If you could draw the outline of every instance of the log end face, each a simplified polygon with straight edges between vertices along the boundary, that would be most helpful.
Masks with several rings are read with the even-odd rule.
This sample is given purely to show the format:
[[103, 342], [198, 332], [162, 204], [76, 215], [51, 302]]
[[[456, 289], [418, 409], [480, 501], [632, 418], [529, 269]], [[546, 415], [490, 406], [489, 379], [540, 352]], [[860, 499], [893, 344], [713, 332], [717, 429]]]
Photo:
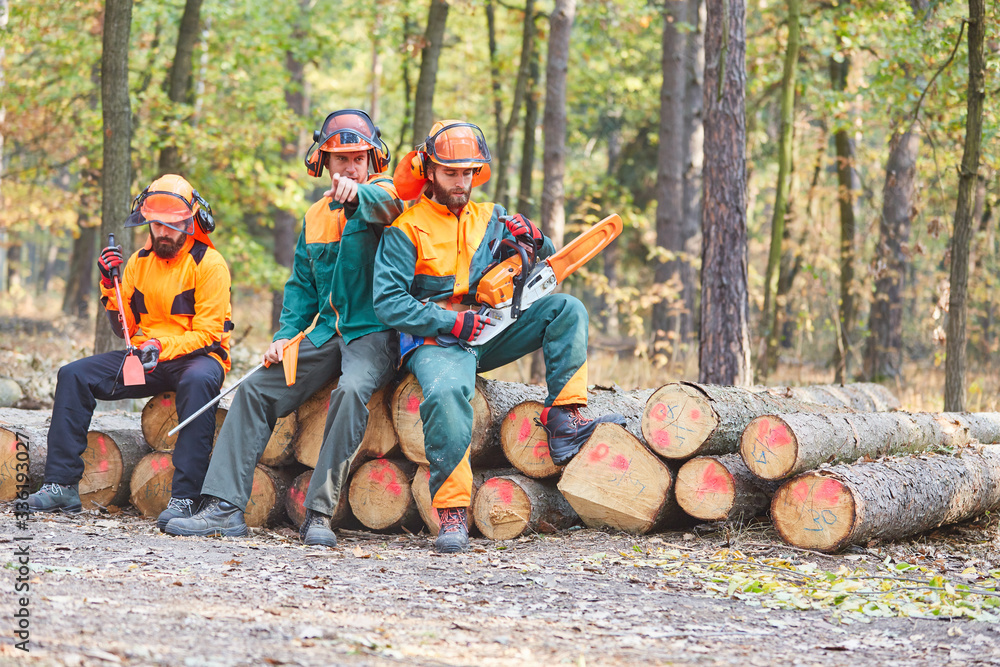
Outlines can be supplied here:
[[272, 480], [261, 467], [257, 466], [254, 471], [250, 498], [244, 511], [244, 519], [247, 527], [259, 527], [265, 525], [274, 505], [278, 500]]
[[87, 435], [87, 447], [82, 456], [84, 463], [84, 472], [78, 486], [83, 509], [94, 509], [107, 506], [116, 495], [122, 482], [123, 464], [121, 452], [115, 440], [108, 434], [98, 431], [90, 431]]
[[763, 479], [772, 480], [782, 479], [790, 473], [798, 457], [799, 446], [795, 435], [788, 423], [776, 415], [765, 415], [753, 419], [744, 430], [740, 438], [740, 455], [746, 465], [753, 474]]
[[154, 451], [146, 455], [136, 464], [130, 481], [131, 503], [145, 516], [149, 518], [156, 518], [166, 507], [171, 496], [174, 468], [171, 453]]
[[301, 524], [305, 517], [306, 510], [304, 506], [305, 499], [313, 471], [307, 470], [298, 475], [290, 485], [286, 492], [285, 499], [285, 506], [287, 515], [293, 524], [298, 528]]
[[687, 462], [678, 471], [675, 487], [676, 499], [681, 508], [693, 517], [704, 520], [724, 520], [728, 517], [734, 503], [735, 487], [731, 473], [723, 466], [711, 457], [698, 457]]
[[642, 418], [642, 434], [651, 450], [664, 458], [673, 459], [688, 458], [696, 453], [705, 441], [717, 428], [719, 419], [708, 398], [695, 388], [683, 384], [676, 383], [666, 385], [652, 394], [647, 402]]
[[812, 472], [793, 478], [780, 487], [772, 500], [771, 511], [773, 524], [784, 541], [796, 547], [831, 552], [846, 546], [855, 524], [856, 506], [852, 493], [840, 480], [820, 473]]
[[401, 450], [404, 456], [411, 461], [420, 465], [428, 465], [424, 447], [424, 440], [422, 420], [419, 410], [423, 398], [422, 391], [416, 379], [412, 374], [408, 374], [397, 386], [392, 398], [390, 410], [392, 421]]
[[142, 410], [140, 419], [143, 435], [150, 447], [156, 451], [171, 452], [175, 447], [178, 435], [168, 436], [168, 432], [179, 424], [176, 408], [174, 392], [163, 392], [148, 399]]
[[539, 479], [557, 476], [561, 469], [552, 462], [548, 447], [547, 436], [544, 430], [535, 420], [540, 418], [541, 412], [544, 408], [543, 404], [536, 401], [527, 401], [512, 408], [504, 418], [500, 430], [500, 442], [505, 455], [512, 465], [528, 477]]
[[475, 497], [472, 510], [476, 523], [485, 538], [496, 540], [506, 540], [516, 538], [524, 532], [531, 514], [531, 502], [526, 493], [513, 480], [503, 477], [495, 477], [486, 481], [478, 490]]
[[386, 459], [374, 459], [360, 466], [351, 481], [349, 492], [349, 501], [353, 514], [365, 526], [374, 530], [382, 530], [397, 525], [406, 518], [413, 505], [413, 497], [410, 489], [412, 481], [398, 464]]

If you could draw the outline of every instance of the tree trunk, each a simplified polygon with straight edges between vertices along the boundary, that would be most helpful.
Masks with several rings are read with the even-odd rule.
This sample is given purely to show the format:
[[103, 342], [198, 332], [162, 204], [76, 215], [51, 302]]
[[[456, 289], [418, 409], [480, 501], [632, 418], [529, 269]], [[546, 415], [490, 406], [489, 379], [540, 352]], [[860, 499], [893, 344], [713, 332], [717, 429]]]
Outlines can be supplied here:
[[420, 71], [415, 94], [413, 125], [413, 145], [422, 142], [427, 135], [434, 122], [433, 103], [439, 58], [443, 42], [449, 7], [447, 0], [431, 0], [421, 56]]
[[322, 446], [324, 432], [327, 415], [329, 409], [330, 395], [336, 385], [336, 381], [327, 384], [297, 408], [298, 427], [293, 445], [296, 460], [313, 469], [318, 461], [319, 452]]
[[254, 471], [251, 494], [245, 512], [244, 519], [247, 527], [256, 527], [276, 525], [286, 516], [285, 507], [285, 499], [289, 487], [295, 476], [295, 470], [287, 468], [281, 469], [276, 469], [263, 465], [257, 464]]
[[377, 390], [372, 396], [367, 405], [369, 412], [368, 422], [364, 436], [359, 448], [359, 456], [367, 458], [384, 458], [395, 457], [400, 454], [397, 437], [392, 422], [390, 411], [390, 403], [396, 387], [397, 383], [393, 380]]
[[776, 198], [772, 217], [771, 240], [765, 277], [764, 302], [761, 329], [766, 341], [766, 352], [763, 359], [759, 360], [758, 369], [766, 379], [772, 360], [776, 362], [778, 338], [777, 328], [777, 307], [776, 302], [779, 265], [782, 255], [782, 244], [785, 234], [785, 224], [789, 206], [793, 151], [795, 91], [800, 29], [799, 23], [800, 11], [799, 0], [787, 0], [788, 14], [788, 37], [785, 55], [781, 92], [780, 119], [780, 136], [778, 154], [778, 172], [776, 186]]
[[694, 264], [697, 254], [698, 236], [701, 228], [703, 185], [702, 178], [704, 159], [703, 94], [703, 80], [705, 65], [704, 33], [705, 29], [705, 0], [688, 0], [687, 23], [692, 26], [693, 31], [688, 33], [685, 57], [686, 72], [684, 122], [685, 151], [683, 181], [683, 216], [682, 221], [685, 255], [680, 274], [683, 288], [682, 294], [684, 309], [679, 316], [678, 330], [681, 335], [681, 342], [688, 340], [694, 330], [697, 285]]
[[[856, 225], [854, 207], [854, 146], [847, 127], [840, 127], [835, 132], [840, 222], [840, 247], [839, 260], [840, 270], [837, 337], [834, 360], [835, 382], [843, 385], [851, 376], [852, 339], [856, 315], [854, 288], [854, 273]], [[829, 60], [830, 77], [834, 91], [841, 93], [845, 91], [850, 65], [848, 57], [844, 54], [840, 63], [832, 56]]]
[[[285, 509], [290, 521], [298, 528], [305, 518], [306, 510], [304, 503], [313, 472], [313, 469], [307, 469], [296, 476], [289, 486], [285, 496]], [[342, 492], [333, 514], [330, 518], [330, 526], [335, 528], [347, 525], [353, 525], [355, 521], [349, 505], [349, 493]]]
[[754, 476], [737, 453], [721, 456], [711, 456], [697, 457], [686, 462], [678, 471], [676, 482], [676, 498], [679, 505], [688, 515], [707, 521], [735, 521], [741, 523], [765, 513], [770, 505], [771, 499], [779, 484], [762, 480]]
[[752, 419], [763, 415], [790, 412], [835, 412], [853, 410], [857, 404], [867, 405], [869, 410], [890, 409], [894, 402], [872, 397], [887, 392], [883, 389], [875, 390], [867, 385], [832, 386], [811, 388], [809, 392], [794, 392], [788, 388], [747, 388], [683, 383], [669, 383], [654, 392], [647, 401], [642, 419], [642, 435], [652, 451], [667, 459], [684, 459], [699, 455], [737, 453], [742, 433]]
[[487, 539], [496, 540], [507, 540], [514, 539], [527, 532], [540, 533], [553, 533], [568, 528], [581, 520], [553, 483], [542, 482], [520, 475], [515, 475], [493, 477], [484, 483], [476, 493], [472, 509], [476, 524]]
[[[552, 463], [548, 448], [546, 433], [536, 420], [540, 419], [545, 392], [540, 390], [539, 400], [528, 400], [513, 406], [502, 420], [500, 431], [500, 443], [507, 460], [522, 473], [533, 478], [540, 479], [559, 475], [561, 468]], [[637, 437], [641, 437], [641, 423], [645, 401], [649, 392], [636, 394], [600, 387], [588, 391], [588, 404], [580, 411], [587, 419], [613, 413], [621, 414], [626, 417], [626, 429]], [[526, 390], [537, 389], [527, 385]]]
[[370, 103], [370, 115], [372, 119], [378, 119], [380, 114], [380, 81], [382, 77], [383, 67], [379, 47], [382, 40], [383, 18], [380, 6], [376, 3], [373, 8], [374, 12], [372, 35], [371, 68]]
[[704, 383], [748, 386], [753, 382], [750, 355], [747, 261], [746, 197], [745, 56], [745, 5], [743, 0], [706, 0], [707, 16], [705, 41], [706, 61], [704, 85], [705, 134], [704, 201], [702, 224], [701, 318], [699, 356], [699, 380]]
[[[525, 114], [522, 149], [520, 164], [519, 184], [517, 206], [517, 211], [528, 217], [534, 216], [535, 204], [532, 193], [533, 171], [535, 160], [535, 134], [538, 122], [538, 83], [540, 74], [539, 51], [537, 47], [532, 50], [529, 66], [529, 74], [525, 102]], [[538, 32], [532, 19], [532, 30]]]
[[985, 0], [969, 0], [969, 29], [968, 33], [969, 77], [967, 91], [967, 109], [966, 132], [951, 248], [950, 290], [947, 330], [947, 348], [944, 410], [961, 411], [966, 408], [966, 352], [967, 336], [969, 251], [973, 231], [972, 208], [973, 193], [976, 185], [980, 158], [985, 90], [984, 36], [985, 32]]
[[613, 424], [599, 424], [588, 441], [566, 467], [557, 485], [559, 490], [588, 527], [610, 527], [629, 532], [643, 534], [655, 529], [682, 522], [684, 516], [673, 496], [673, 473], [658, 457], [654, 455], [636, 438], [621, 427]]
[[[93, 227], [81, 227], [78, 236], [74, 239], [62, 309], [65, 314], [81, 319], [87, 318], [92, 288], [95, 258], [95, 249], [97, 229]], [[84, 217], [82, 213], [77, 220], [82, 222]]]
[[686, 42], [685, 34], [680, 27], [686, 19], [686, 0], [667, 0], [663, 10], [662, 56], [661, 65], [663, 79], [660, 94], [660, 111], [656, 195], [656, 244], [658, 249], [667, 251], [667, 258], [657, 262], [654, 274], [659, 299], [653, 306], [652, 321], [653, 359], [666, 359], [660, 356], [677, 338], [667, 333], [679, 334], [672, 325], [681, 289], [681, 273], [686, 242], [683, 226], [683, 180], [685, 149], [684, 122], [686, 77], [684, 58]]
[[[491, 90], [493, 105], [495, 131], [498, 149], [503, 141], [503, 132], [501, 87], [496, 38], [495, 7], [493, 0], [485, 0], [485, 13], [487, 21], [488, 47], [488, 52], [490, 68]], [[502, 170], [502, 164], [498, 162], [497, 167], [498, 171]]]
[[175, 469], [172, 463], [172, 454], [168, 452], [153, 451], [145, 455], [135, 466], [130, 482], [130, 500], [133, 506], [146, 517], [155, 519], [166, 508], [171, 496], [173, 474]]
[[[123, 255], [129, 258], [133, 249], [131, 234], [121, 234], [120, 229], [131, 208], [131, 113], [128, 82], [128, 54], [133, 0], [105, 0], [105, 11], [103, 27], [103, 49], [101, 61], [101, 92], [103, 127], [102, 207], [101, 244], [107, 239], [109, 233], [119, 233], [115, 240], [123, 247]], [[121, 348], [122, 343], [112, 331], [107, 317], [97, 316], [95, 332], [95, 354]]]
[[750, 422], [741, 436], [740, 453], [748, 468], [760, 478], [773, 480], [784, 479], [828, 463], [850, 463], [863, 458], [875, 458], [897, 454], [912, 454], [945, 447], [959, 447], [975, 442], [986, 444], [1000, 443], [1000, 413], [884, 413], [872, 412], [849, 414], [785, 414], [760, 416]]
[[391, 531], [405, 528], [411, 531], [418, 529], [421, 521], [411, 490], [411, 486], [417, 466], [411, 462], [403, 460], [375, 459], [361, 465], [351, 479], [349, 491], [350, 506], [355, 517], [366, 527], [373, 530]]
[[[166, 129], [178, 115], [177, 105], [192, 102], [193, 51], [199, 37], [200, 12], [203, 0], [186, 0], [183, 14], [180, 22], [175, 54], [166, 84], [166, 92], [171, 104], [165, 119]], [[161, 149], [159, 160], [159, 174], [176, 174], [181, 172], [181, 159], [178, 147], [174, 143], [169, 143]], [[163, 133], [169, 142], [174, 139], [173, 133], [168, 129]]]
[[[496, 107], [499, 143], [498, 150], [497, 168], [494, 174], [496, 181], [494, 193], [495, 201], [506, 207], [508, 203], [507, 191], [508, 169], [515, 130], [520, 120], [520, 115], [529, 82], [531, 64], [534, 58], [534, 41], [535, 33], [533, 0], [526, 0], [525, 3], [520, 60], [509, 117], [505, 126], [501, 126], [499, 95], [497, 98]], [[491, 1], [487, 6], [490, 12], [493, 6]], [[495, 82], [494, 87], [496, 91], [499, 84]], [[528, 212], [521, 211], [525, 216]]]
[[957, 456], [926, 454], [916, 457], [894, 458], [881, 461], [836, 466], [827, 470], [806, 473], [787, 482], [777, 491], [772, 501], [771, 514], [775, 528], [783, 540], [795, 547], [833, 552], [852, 544], [863, 544], [871, 540], [900, 538], [971, 518], [1000, 509], [1000, 446], [963, 449]]

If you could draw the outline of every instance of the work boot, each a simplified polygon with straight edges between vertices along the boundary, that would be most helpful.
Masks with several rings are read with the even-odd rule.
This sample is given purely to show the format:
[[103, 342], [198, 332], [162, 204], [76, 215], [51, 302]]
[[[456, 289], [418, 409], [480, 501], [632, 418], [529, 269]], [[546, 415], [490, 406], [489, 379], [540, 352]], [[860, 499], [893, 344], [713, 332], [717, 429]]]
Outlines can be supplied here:
[[306, 515], [299, 529], [301, 541], [306, 545], [316, 545], [330, 547], [335, 547], [337, 544], [337, 538], [330, 526], [330, 517], [315, 511], [308, 509]]
[[201, 510], [191, 517], [171, 519], [165, 526], [164, 532], [171, 535], [186, 536], [209, 536], [240, 537], [248, 535], [248, 530], [244, 520], [244, 512], [235, 505], [221, 499], [208, 496], [207, 501]]
[[438, 510], [440, 526], [439, 533], [435, 542], [435, 550], [440, 553], [455, 553], [467, 551], [469, 544], [467, 518], [467, 510], [463, 508], [447, 508]]
[[551, 406], [542, 411], [538, 422], [546, 432], [548, 437], [548, 446], [551, 459], [554, 464], [560, 466], [566, 465], [588, 440], [599, 423], [625, 424], [625, 418], [619, 414], [609, 414], [590, 421], [580, 414], [578, 405], [567, 406]]
[[171, 497], [165, 510], [160, 513], [157, 519], [157, 526], [162, 533], [168, 522], [174, 518], [190, 518], [198, 511], [198, 504], [193, 499], [185, 498], [186, 499]]
[[61, 512], [69, 514], [75, 514], [83, 511], [77, 485], [62, 485], [54, 483], [46, 483], [36, 492], [29, 495], [28, 500], [29, 512], [35, 511], [40, 512]]

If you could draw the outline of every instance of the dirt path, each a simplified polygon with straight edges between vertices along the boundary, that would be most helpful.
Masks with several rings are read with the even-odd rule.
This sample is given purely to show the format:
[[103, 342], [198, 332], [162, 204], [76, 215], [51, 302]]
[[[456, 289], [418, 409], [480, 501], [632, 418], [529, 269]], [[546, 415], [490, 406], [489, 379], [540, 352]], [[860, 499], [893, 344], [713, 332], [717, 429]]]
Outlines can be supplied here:
[[[259, 531], [244, 539], [171, 538], [160, 534], [149, 520], [126, 515], [108, 516], [87, 513], [78, 517], [44, 517], [31, 520], [30, 654], [12, 648], [16, 566], [8, 555], [3, 584], [4, 643], [0, 647], [0, 664], [74, 665], [182, 665], [186, 667], [275, 664], [556, 665], [610, 664], [793, 665], [1000, 664], [1000, 623], [879, 618], [869, 623], [845, 624], [829, 611], [768, 610], [726, 597], [706, 597], [706, 587], [697, 580], [629, 562], [622, 554], [648, 556], [667, 552], [707, 557], [735, 538], [721, 531], [703, 535], [668, 533], [644, 539], [584, 529], [499, 544], [476, 538], [471, 553], [452, 556], [433, 555], [428, 538], [342, 531], [340, 547], [331, 550], [301, 547], [291, 530]], [[998, 566], [996, 544], [950, 536], [933, 553], [957, 569], [978, 557], [981, 569]], [[844, 557], [792, 554], [832, 571], [843, 564], [878, 563], [885, 551], [858, 549]], [[744, 533], [742, 553], [790, 555], [766, 534]], [[0, 512], [0, 541], [8, 554], [18, 545], [10, 506]], [[918, 554], [921, 543], [905, 547]]]

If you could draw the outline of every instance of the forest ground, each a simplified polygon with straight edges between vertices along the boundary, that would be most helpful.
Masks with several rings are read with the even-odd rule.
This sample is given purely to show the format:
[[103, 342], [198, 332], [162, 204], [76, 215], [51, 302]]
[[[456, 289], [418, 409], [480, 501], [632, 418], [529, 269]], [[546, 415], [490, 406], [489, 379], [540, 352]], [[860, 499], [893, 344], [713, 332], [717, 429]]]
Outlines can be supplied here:
[[[16, 527], [12, 505], [0, 506], [0, 564], [0, 665], [182, 665], [186, 667], [274, 664], [550, 665], [554, 664], [841, 665], [943, 665], [1000, 664], [1000, 623], [973, 620], [959, 614], [990, 618], [996, 607], [971, 610], [947, 603], [945, 591], [1000, 578], [1000, 540], [996, 516], [895, 542], [865, 544], [831, 556], [785, 546], [767, 522], [745, 527], [716, 524], [639, 537], [585, 528], [494, 543], [477, 537], [469, 554], [434, 555], [428, 536], [340, 531], [340, 545], [332, 550], [302, 547], [293, 529], [254, 530], [246, 539], [170, 538], [130, 508], [113, 515], [91, 511], [75, 517], [39, 516], [30, 520], [30, 592], [17, 594]], [[26, 388], [25, 407], [44, 408], [59, 365], [87, 353], [91, 332], [70, 321], [0, 317], [0, 374], [16, 378]], [[896, 583], [911, 581], [913, 604], [869, 605], [861, 613], [801, 585], [804, 577], [824, 576], [841, 589], [859, 586], [859, 576]], [[650, 376], [649, 365], [603, 358], [594, 364], [596, 373], [632, 373], [632, 385], [652, 386], [670, 379]], [[934, 409], [935, 389], [924, 379], [896, 390], [906, 409]], [[15, 614], [25, 594], [30, 614], [30, 654], [14, 649]], [[251, 337], [235, 351], [236, 368], [229, 378], [238, 378], [262, 345]], [[829, 381], [800, 366], [771, 382]], [[984, 377], [981, 409], [996, 409], [990, 379]], [[517, 380], [522, 369], [512, 366], [506, 379]], [[903, 614], [941, 614], [932, 621]]]

